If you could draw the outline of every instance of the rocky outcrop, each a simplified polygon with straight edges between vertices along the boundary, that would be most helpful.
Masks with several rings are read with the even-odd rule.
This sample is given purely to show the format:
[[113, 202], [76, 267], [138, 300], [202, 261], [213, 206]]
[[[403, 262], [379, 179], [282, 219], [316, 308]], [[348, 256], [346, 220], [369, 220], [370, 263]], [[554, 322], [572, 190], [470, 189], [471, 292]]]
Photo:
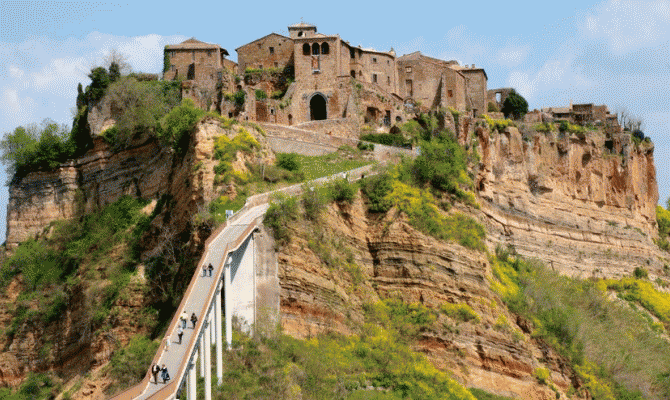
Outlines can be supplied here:
[[653, 155], [653, 144], [644, 142], [636, 146], [627, 132], [607, 134], [597, 131], [588, 131], [583, 135], [554, 133], [521, 133], [515, 128], [507, 128], [502, 134], [478, 127], [476, 131], [481, 151], [481, 164], [475, 180], [487, 229], [490, 249], [498, 245], [513, 246], [520, 255], [541, 258], [546, 264], [562, 273], [573, 276], [599, 276], [614, 277], [628, 275], [637, 267], [643, 267], [652, 273], [661, 273], [663, 256], [652, 240], [657, 233], [655, 212], [658, 196]]
[[29, 173], [24, 177], [11, 182], [9, 188], [9, 200], [7, 214], [7, 247], [12, 248], [25, 239], [32, 237], [52, 221], [60, 219], [68, 219], [78, 214], [88, 213], [115, 201], [123, 195], [128, 194], [150, 198], [163, 191], [170, 171], [172, 156], [154, 140], [149, 140], [117, 153], [113, 152], [101, 138], [95, 138], [94, 147], [82, 157], [61, 165], [53, 171], [41, 171]]
[[[416, 231], [403, 218], [392, 211], [387, 216], [367, 215], [360, 197], [351, 205], [335, 205], [328, 208], [323, 221], [317, 225], [301, 221], [294, 224], [291, 241], [278, 252], [282, 328], [286, 333], [304, 338], [325, 331], [352, 332], [363, 319], [363, 305], [387, 298], [399, 298], [406, 302], [419, 302], [435, 310], [445, 303], [467, 304], [480, 315], [481, 321], [459, 322], [442, 316], [430, 329], [420, 334], [416, 348], [427, 355], [438, 367], [452, 371], [458, 379], [468, 386], [479, 387], [491, 392], [523, 399], [555, 399], [555, 393], [546, 386], [539, 385], [532, 375], [535, 368], [542, 367], [551, 370], [551, 379], [560, 391], [565, 392], [576, 379], [563, 359], [546, 346], [530, 337], [528, 330], [524, 331], [489, 287], [491, 267], [485, 254], [466, 249], [456, 244], [440, 241]], [[332, 248], [332, 256], [324, 256], [315, 241]], [[358, 272], [343, 263], [347, 257], [358, 268]]]

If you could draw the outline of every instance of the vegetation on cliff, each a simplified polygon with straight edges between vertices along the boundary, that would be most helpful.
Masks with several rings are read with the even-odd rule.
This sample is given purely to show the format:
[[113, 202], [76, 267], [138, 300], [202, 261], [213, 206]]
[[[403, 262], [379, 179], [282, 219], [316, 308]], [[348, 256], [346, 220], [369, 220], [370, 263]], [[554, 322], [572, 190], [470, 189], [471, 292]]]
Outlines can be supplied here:
[[[610, 281], [579, 280], [563, 276], [542, 266], [539, 262], [511, 257], [507, 251], [498, 248], [498, 256], [491, 258], [495, 278], [491, 284], [512, 312], [523, 316], [532, 322], [532, 336], [543, 340], [567, 358], [584, 383], [584, 387], [594, 398], [615, 400], [653, 398], [667, 398], [670, 394], [669, 374], [670, 354], [663, 326], [626, 305], [609, 300], [604, 292], [607, 287], [620, 288], [621, 283]], [[653, 310], [665, 307], [666, 297], [640, 282], [647, 294], [640, 293], [630, 296], [636, 300], [644, 298]]]
[[[137, 273], [139, 240], [156, 214], [146, 215], [141, 211], [148, 202], [126, 196], [94, 213], [66, 221], [55, 221], [39, 238], [23, 241], [10, 257], [3, 261], [0, 272], [3, 290], [16, 275], [21, 289], [14, 309], [8, 310], [12, 316], [11, 323], [2, 334], [2, 340], [8, 345], [15, 341], [22, 341], [28, 333], [39, 334], [33, 352], [24, 356], [37, 358], [42, 369], [50, 369], [51, 364], [66, 361], [61, 348], [54, 345], [54, 341], [64, 341], [65, 326], [69, 324], [88, 332], [81, 338], [91, 346], [94, 339], [103, 335], [119, 345], [116, 328], [132, 321], [133, 330], [141, 335], [135, 340], [148, 341], [147, 337], [160, 323], [159, 315], [149, 299], [144, 299], [144, 294], [150, 292]], [[50, 398], [59, 391], [63, 376], [53, 374], [31, 376], [18, 391], [6, 391], [7, 399], [37, 399]], [[137, 377], [137, 369], [127, 360], [111, 369], [111, 375], [127, 384], [129, 374]], [[143, 344], [142, 348], [149, 348], [134, 363], [146, 364], [150, 361], [143, 356], [153, 347]], [[138, 300], [144, 307], [127, 307], [123, 305]], [[115, 355], [116, 359], [123, 358], [127, 351]], [[61, 371], [68, 374], [76, 371]]]

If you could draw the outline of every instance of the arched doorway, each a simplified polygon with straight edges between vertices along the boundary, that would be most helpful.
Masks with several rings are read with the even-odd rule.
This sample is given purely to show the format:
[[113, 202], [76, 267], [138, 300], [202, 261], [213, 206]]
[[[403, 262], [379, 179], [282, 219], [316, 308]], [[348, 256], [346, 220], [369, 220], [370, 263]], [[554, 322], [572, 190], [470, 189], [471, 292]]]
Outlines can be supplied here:
[[323, 120], [327, 119], [326, 99], [320, 94], [315, 94], [310, 101], [310, 120]]

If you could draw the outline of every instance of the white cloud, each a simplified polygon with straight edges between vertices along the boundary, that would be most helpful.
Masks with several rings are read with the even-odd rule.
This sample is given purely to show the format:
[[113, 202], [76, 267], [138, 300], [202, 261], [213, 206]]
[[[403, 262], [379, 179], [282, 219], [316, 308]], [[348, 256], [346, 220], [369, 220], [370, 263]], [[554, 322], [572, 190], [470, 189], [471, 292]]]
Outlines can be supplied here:
[[585, 17], [580, 28], [581, 36], [592, 39], [604, 39], [615, 54], [619, 55], [640, 47], [657, 45], [668, 40], [667, 34], [670, 30], [670, 0], [659, 0], [648, 2], [633, 0], [609, 0], [602, 5], [595, 7], [592, 12]]
[[515, 47], [509, 47], [501, 49], [498, 53], [498, 57], [497, 61], [501, 64], [510, 67], [514, 67], [519, 65], [526, 60], [527, 52], [527, 48]]
[[4, 130], [9, 130], [9, 127], [14, 127], [31, 122], [35, 115], [36, 102], [31, 97], [25, 96], [21, 97], [18, 91], [10, 88], [4, 88], [0, 95], [0, 102], [4, 107], [0, 107], [0, 111], [3, 115], [3, 119], [8, 125]]
[[22, 79], [25, 74], [25, 72], [19, 68], [11, 64], [8, 68], [10, 76], [15, 79]]

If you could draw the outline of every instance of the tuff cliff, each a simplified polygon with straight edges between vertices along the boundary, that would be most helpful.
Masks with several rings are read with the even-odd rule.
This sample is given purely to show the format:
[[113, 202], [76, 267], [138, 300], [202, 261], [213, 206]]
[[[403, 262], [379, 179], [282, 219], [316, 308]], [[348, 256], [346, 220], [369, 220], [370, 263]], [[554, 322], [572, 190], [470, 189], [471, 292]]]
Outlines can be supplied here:
[[[513, 316], [490, 288], [491, 264], [483, 253], [429, 237], [412, 228], [403, 217], [392, 212], [384, 216], [368, 214], [359, 195], [351, 205], [337, 203], [328, 208], [320, 228], [302, 221], [292, 226], [292, 240], [277, 252], [282, 327], [291, 335], [302, 337], [329, 330], [350, 333], [363, 318], [364, 305], [386, 298], [398, 298], [436, 308], [445, 303], [469, 305], [481, 319], [461, 322], [441, 316], [440, 326], [422, 332], [416, 346], [438, 366], [451, 371], [466, 385], [527, 399], [554, 399], [555, 392], [536, 382], [532, 372], [539, 367], [550, 369], [552, 381], [562, 393], [581, 384], [564, 359], [543, 343], [531, 337], [528, 323]], [[577, 135], [535, 132], [510, 128], [501, 133], [477, 126], [468, 145], [476, 145], [481, 158], [474, 172], [475, 187], [481, 209], [460, 207], [486, 225], [489, 251], [499, 245], [511, 245], [522, 255], [539, 258], [568, 275], [628, 276], [636, 266], [656, 272], [664, 258], [652, 240], [656, 233], [655, 210], [657, 195], [652, 144], [634, 144], [627, 133]], [[33, 172], [11, 184], [7, 223], [7, 244], [10, 249], [23, 240], [42, 233], [48, 222], [90, 212], [127, 194], [149, 198], [167, 195], [172, 199], [145, 239], [148, 255], [160, 253], [166, 240], [184, 240], [195, 253], [208, 232], [188, 231], [194, 214], [226, 188], [215, 180], [214, 140], [221, 135], [235, 136], [241, 126], [232, 127], [208, 117], [193, 132], [188, 152], [179, 157], [149, 137], [140, 138], [123, 151], [113, 152], [101, 137], [94, 138], [95, 147], [83, 157], [46, 172]], [[112, 351], [103, 337], [78, 340], [89, 328], [85, 319], [78, 319], [79, 303], [70, 303], [62, 325], [34, 330], [30, 325], [19, 327], [21, 334], [6, 342], [0, 357], [0, 383], [16, 386], [29, 371], [60, 370], [72, 365], [101, 366], [109, 361]], [[341, 270], [325, 261], [314, 241], [328, 243], [359, 268]], [[137, 330], [128, 319], [120, 320], [114, 330], [121, 345]], [[146, 304], [139, 292], [117, 306], [130, 313]], [[100, 389], [108, 383], [88, 383], [76, 398], [100, 397]], [[8, 311], [22, 285], [18, 279], [0, 301]], [[249, 128], [265, 150], [264, 159], [269, 163], [273, 157], [262, 134]], [[235, 170], [243, 171], [247, 160], [240, 154], [233, 162]], [[55, 344], [46, 355], [34, 350], [49, 341]], [[0, 325], [10, 325], [11, 315], [0, 313]]]
[[[299, 337], [309, 337], [321, 332], [335, 331], [347, 334], [355, 331], [363, 319], [364, 305], [384, 299], [395, 298], [410, 303], [420, 303], [435, 310], [445, 303], [467, 305], [481, 318], [468, 321], [442, 317], [429, 329], [420, 333], [414, 348], [426, 354], [436, 366], [450, 371], [468, 387], [479, 387], [498, 394], [526, 399], [554, 399], [556, 394], [546, 386], [539, 385], [532, 375], [535, 368], [544, 367], [550, 370], [552, 380], [561, 392], [566, 392], [571, 385], [579, 386], [579, 381], [563, 359], [546, 345], [530, 337], [527, 323], [516, 320], [490, 288], [491, 266], [485, 254], [427, 236], [410, 226], [404, 217], [392, 210], [386, 215], [368, 214], [359, 195], [351, 205], [336, 203], [327, 209], [320, 223], [299, 221], [291, 225], [291, 241], [278, 252], [282, 327], [286, 333]], [[346, 267], [345, 258], [358, 268]], [[326, 251], [314, 242], [321, 243], [333, 253]]]
[[476, 185], [491, 249], [497, 245], [512, 246], [522, 255], [539, 258], [561, 273], [574, 276], [618, 277], [631, 274], [637, 266], [659, 275], [666, 257], [652, 241], [657, 235], [655, 210], [658, 198], [652, 142], [633, 143], [629, 132], [614, 132], [590, 131], [585, 134], [553, 132], [535, 132], [524, 126], [523, 133], [513, 126], [500, 133], [479, 126], [476, 131], [481, 157], [476, 179]]

